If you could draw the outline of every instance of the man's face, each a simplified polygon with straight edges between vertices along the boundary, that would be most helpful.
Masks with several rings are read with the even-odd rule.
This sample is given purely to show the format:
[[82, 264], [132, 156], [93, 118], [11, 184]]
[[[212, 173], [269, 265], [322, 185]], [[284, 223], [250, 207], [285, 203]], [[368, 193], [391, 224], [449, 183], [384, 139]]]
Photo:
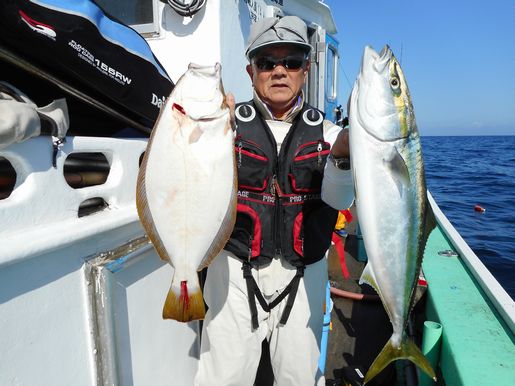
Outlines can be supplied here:
[[[247, 69], [255, 90], [259, 96], [271, 109], [275, 116], [279, 118], [290, 109], [301, 91], [309, 70], [309, 61], [305, 60], [305, 53], [294, 46], [282, 45], [266, 47], [255, 55]], [[301, 63], [300, 67], [297, 66]]]

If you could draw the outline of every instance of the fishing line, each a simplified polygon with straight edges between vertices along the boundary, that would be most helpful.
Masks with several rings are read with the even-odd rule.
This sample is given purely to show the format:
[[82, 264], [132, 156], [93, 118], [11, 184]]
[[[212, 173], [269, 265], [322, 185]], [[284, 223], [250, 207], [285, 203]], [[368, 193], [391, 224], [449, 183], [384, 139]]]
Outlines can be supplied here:
[[348, 85], [350, 89], [352, 89], [352, 85], [346, 73], [341, 64], [341, 62], [339, 62], [338, 65], [339, 69], [340, 68], [344, 75]]
[[[352, 91], [352, 85], [340, 61], [338, 61], [338, 67], [341, 71], [343, 74], [346, 80], [350, 90]], [[346, 103], [345, 105], [346, 114], [348, 117], [349, 112], [348, 111]]]

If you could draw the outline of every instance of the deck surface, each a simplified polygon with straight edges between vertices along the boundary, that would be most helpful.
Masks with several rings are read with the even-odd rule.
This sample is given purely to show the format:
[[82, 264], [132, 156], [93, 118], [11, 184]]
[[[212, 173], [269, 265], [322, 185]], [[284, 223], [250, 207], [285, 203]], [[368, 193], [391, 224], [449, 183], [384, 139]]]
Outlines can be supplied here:
[[423, 267], [429, 286], [429, 293], [427, 307], [427, 319], [441, 323], [443, 329], [440, 356], [440, 368], [448, 385], [464, 386], [478, 384], [485, 386], [510, 386], [515, 384], [515, 338], [480, 286], [474, 279], [463, 261], [457, 256], [442, 256], [437, 252], [454, 249], [443, 233], [435, 229], [430, 236], [426, 249]]

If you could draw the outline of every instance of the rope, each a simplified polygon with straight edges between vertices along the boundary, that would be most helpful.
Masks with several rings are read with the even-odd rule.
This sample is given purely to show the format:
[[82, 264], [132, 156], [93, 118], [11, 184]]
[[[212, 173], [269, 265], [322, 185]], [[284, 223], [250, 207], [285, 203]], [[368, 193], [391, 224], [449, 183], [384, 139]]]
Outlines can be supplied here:
[[193, 0], [189, 1], [173, 0], [160, 0], [167, 3], [177, 13], [182, 16], [186, 16], [191, 17], [201, 9], [205, 4], [207, 0]]

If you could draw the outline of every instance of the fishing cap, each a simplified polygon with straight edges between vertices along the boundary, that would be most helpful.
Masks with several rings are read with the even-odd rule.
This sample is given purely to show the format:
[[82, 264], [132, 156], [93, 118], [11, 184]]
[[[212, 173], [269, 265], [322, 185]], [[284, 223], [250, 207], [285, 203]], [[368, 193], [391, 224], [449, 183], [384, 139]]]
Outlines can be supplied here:
[[290, 44], [297, 45], [307, 53], [311, 52], [312, 46], [308, 43], [307, 32], [307, 26], [303, 20], [296, 16], [286, 16], [281, 18], [277, 17], [270, 17], [264, 18], [252, 24], [251, 27], [245, 54], [249, 60], [255, 55], [258, 50], [264, 47], [279, 44]]

